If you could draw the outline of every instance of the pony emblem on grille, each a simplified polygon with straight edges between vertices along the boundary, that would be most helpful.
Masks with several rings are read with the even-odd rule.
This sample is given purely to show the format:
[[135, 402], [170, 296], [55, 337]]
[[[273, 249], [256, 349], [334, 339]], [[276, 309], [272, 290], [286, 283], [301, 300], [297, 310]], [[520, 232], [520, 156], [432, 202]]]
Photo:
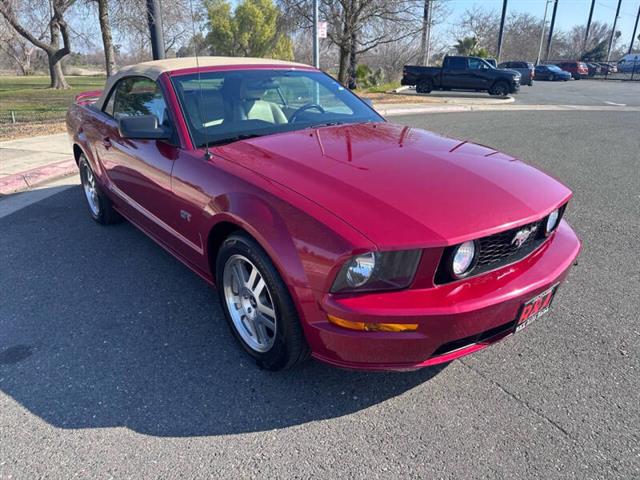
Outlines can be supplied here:
[[519, 248], [524, 244], [531, 235], [537, 231], [538, 226], [534, 226], [529, 229], [523, 229], [518, 231], [512, 239], [511, 244], [515, 244], [516, 247]]

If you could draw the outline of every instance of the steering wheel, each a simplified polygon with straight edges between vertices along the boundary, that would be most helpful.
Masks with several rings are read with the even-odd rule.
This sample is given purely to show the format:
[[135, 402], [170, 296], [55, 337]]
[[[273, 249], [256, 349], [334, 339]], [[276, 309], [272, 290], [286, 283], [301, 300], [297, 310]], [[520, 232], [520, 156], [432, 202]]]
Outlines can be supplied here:
[[324, 114], [325, 113], [325, 109], [321, 106], [318, 104], [313, 103], [309, 103], [302, 106], [295, 111], [291, 116], [289, 120], [290, 123], [295, 123], [299, 115], [304, 112], [311, 109], [315, 109], [319, 111]]

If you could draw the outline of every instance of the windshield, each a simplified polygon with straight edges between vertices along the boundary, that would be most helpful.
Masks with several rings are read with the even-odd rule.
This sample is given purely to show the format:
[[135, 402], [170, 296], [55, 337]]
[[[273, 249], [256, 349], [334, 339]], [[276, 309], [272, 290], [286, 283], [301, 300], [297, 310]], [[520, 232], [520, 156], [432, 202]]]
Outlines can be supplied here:
[[548, 65], [547, 68], [552, 71], [562, 71], [562, 69], [557, 66], [553, 65]]
[[379, 122], [384, 120], [374, 110], [332, 78], [321, 72], [300, 70], [255, 69], [227, 71], [202, 72], [199, 80], [197, 74], [175, 76], [172, 80], [181, 103], [194, 144], [199, 148], [207, 145], [218, 145], [242, 139], [319, 126], [348, 123]]

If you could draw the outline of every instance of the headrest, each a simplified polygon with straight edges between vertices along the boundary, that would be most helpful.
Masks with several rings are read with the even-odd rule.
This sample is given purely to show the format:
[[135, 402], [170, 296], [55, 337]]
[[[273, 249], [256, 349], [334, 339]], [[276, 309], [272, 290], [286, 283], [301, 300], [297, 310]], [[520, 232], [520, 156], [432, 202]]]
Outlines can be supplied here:
[[250, 79], [248, 80], [244, 80], [242, 83], [240, 95], [243, 100], [258, 100], [262, 98], [265, 94], [267, 90], [277, 88], [277, 83], [270, 79], [262, 79], [254, 80]]

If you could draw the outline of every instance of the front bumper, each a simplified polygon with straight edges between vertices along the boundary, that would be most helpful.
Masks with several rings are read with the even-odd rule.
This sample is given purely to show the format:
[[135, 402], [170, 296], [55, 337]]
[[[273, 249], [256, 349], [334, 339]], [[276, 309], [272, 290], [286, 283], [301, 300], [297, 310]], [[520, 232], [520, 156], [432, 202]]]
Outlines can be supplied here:
[[362, 294], [358, 296], [342, 297], [328, 294], [321, 300], [320, 308], [324, 317], [328, 314], [351, 321], [402, 323], [419, 323], [418, 331], [413, 332], [365, 332], [353, 331], [336, 326], [325, 320], [311, 323], [306, 333], [315, 358], [333, 365], [347, 368], [373, 370], [409, 370], [449, 361], [481, 349], [511, 334], [519, 310], [524, 302], [565, 279], [581, 248], [580, 241], [567, 223], [563, 220], [554, 235], [541, 247], [523, 260], [495, 271], [464, 280], [426, 289], [410, 289], [394, 292]]

